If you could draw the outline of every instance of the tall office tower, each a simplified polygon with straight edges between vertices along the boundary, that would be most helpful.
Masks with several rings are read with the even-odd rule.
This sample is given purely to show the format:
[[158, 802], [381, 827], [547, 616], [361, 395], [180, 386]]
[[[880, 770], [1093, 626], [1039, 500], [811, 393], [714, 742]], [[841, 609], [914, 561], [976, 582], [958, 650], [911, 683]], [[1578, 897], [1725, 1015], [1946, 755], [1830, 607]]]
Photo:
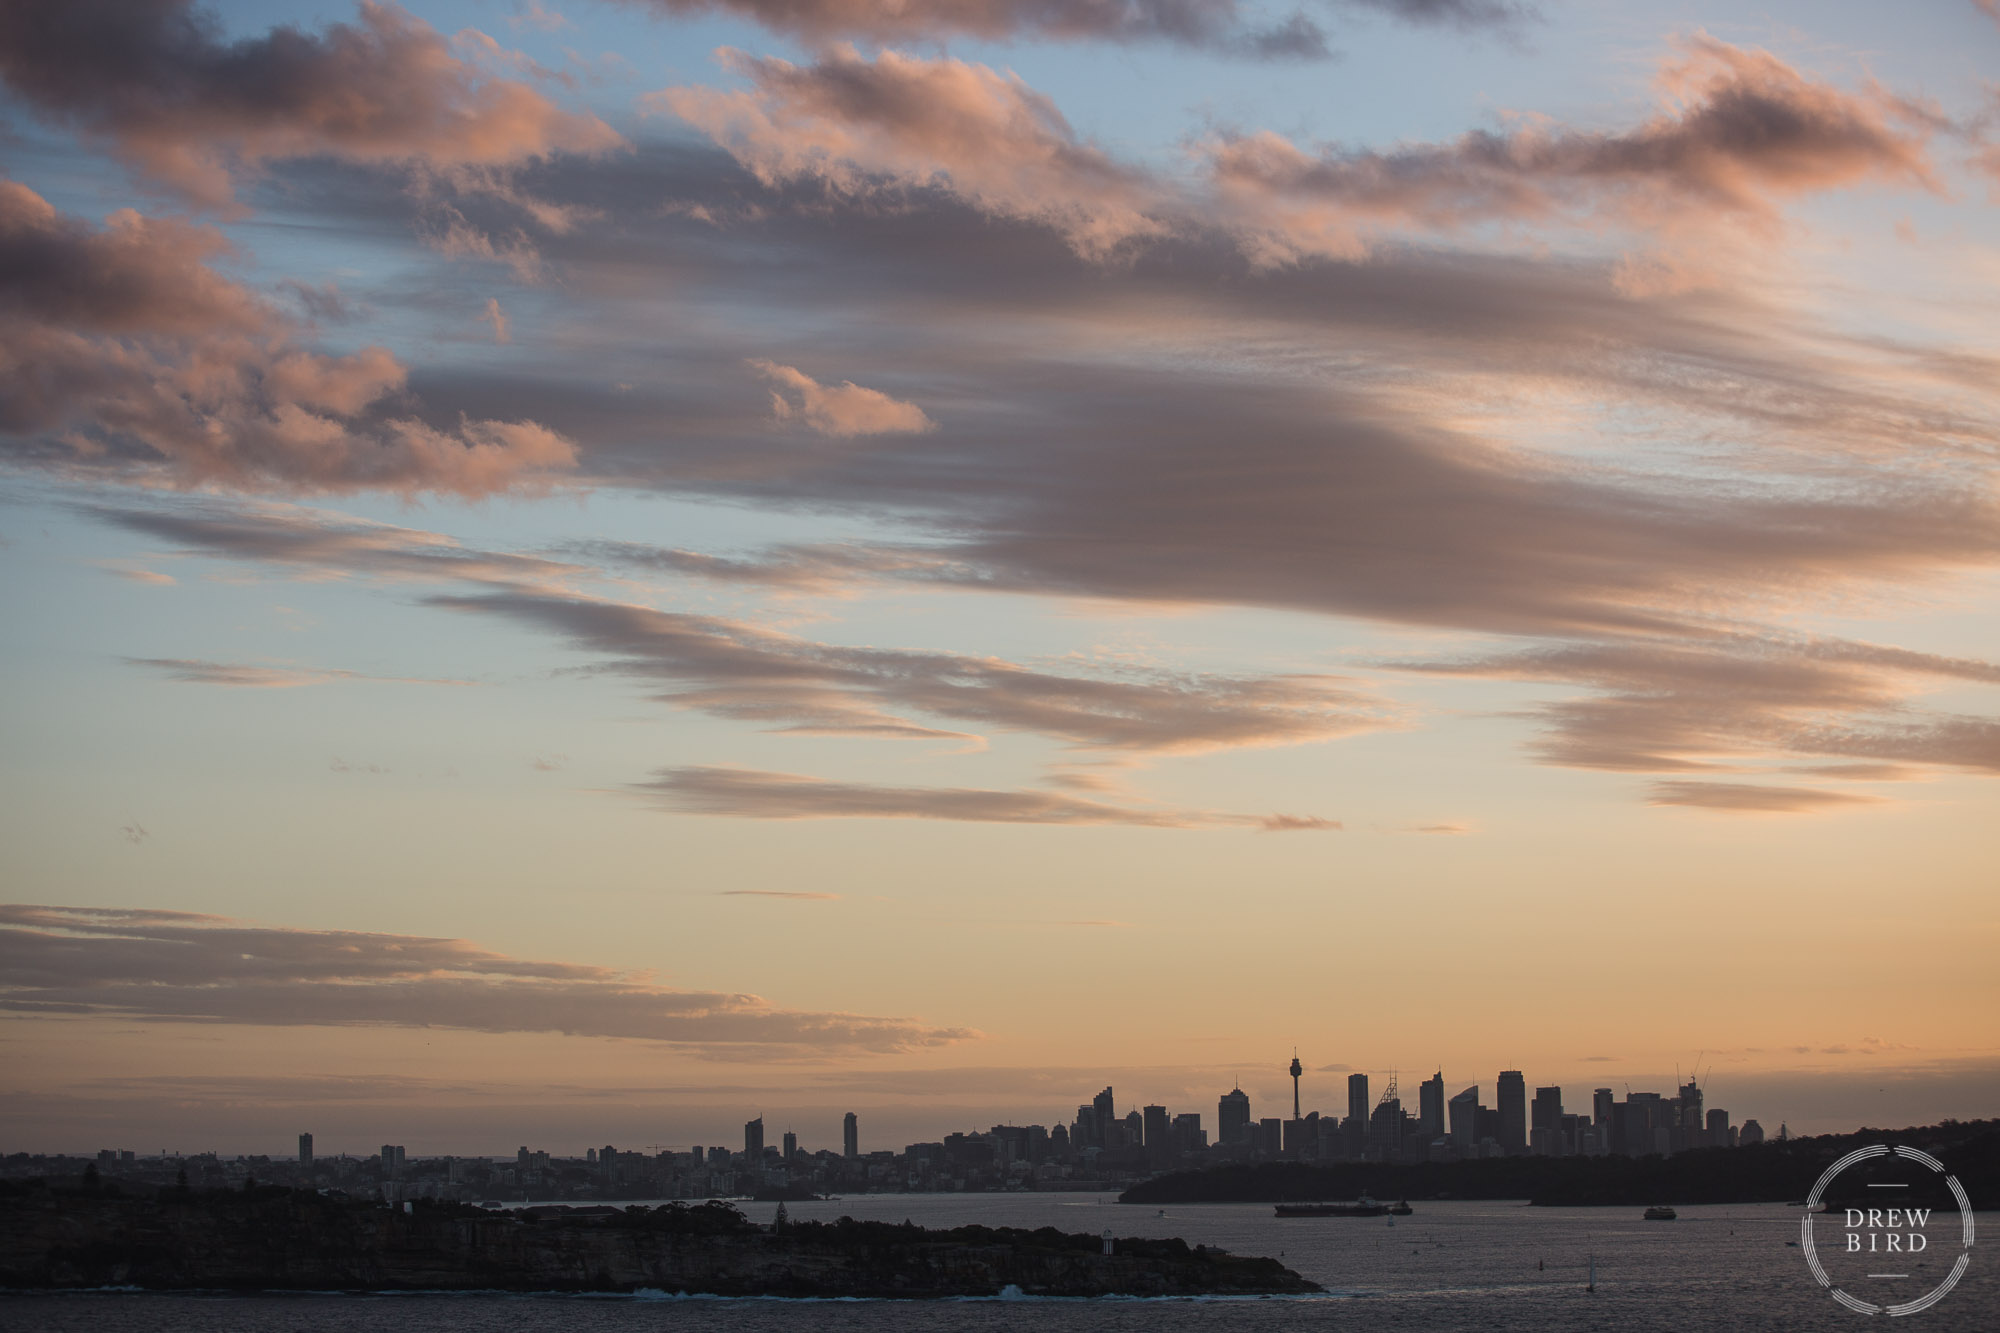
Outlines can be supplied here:
[[1171, 1162], [1174, 1156], [1174, 1148], [1171, 1132], [1171, 1118], [1166, 1108], [1160, 1105], [1148, 1105], [1143, 1110], [1143, 1138], [1149, 1164], [1155, 1167], [1161, 1167]]
[[1692, 1148], [1700, 1145], [1704, 1128], [1703, 1119], [1703, 1095], [1700, 1087], [1691, 1074], [1688, 1082], [1679, 1089], [1676, 1122], [1676, 1148]]
[[858, 1147], [858, 1119], [856, 1113], [850, 1112], [845, 1115], [843, 1123], [843, 1155], [847, 1158], [855, 1158], [859, 1156]]
[[1762, 1144], [1764, 1140], [1764, 1133], [1758, 1121], [1754, 1119], [1747, 1119], [1740, 1127], [1738, 1133], [1738, 1145], [1746, 1147]]
[[1145, 1123], [1141, 1112], [1136, 1108], [1123, 1119], [1123, 1142], [1120, 1146], [1128, 1148], [1138, 1148], [1143, 1146], [1145, 1135]]
[[762, 1161], [765, 1142], [763, 1119], [759, 1117], [746, 1122], [744, 1129], [744, 1152], [753, 1167]]
[[1385, 1091], [1384, 1099], [1373, 1111], [1368, 1129], [1368, 1154], [1375, 1160], [1393, 1162], [1400, 1160], [1402, 1152], [1403, 1114], [1400, 1101]]
[[1532, 1107], [1532, 1119], [1530, 1146], [1534, 1156], [1561, 1156], [1563, 1151], [1562, 1132], [1563, 1111], [1560, 1087], [1542, 1087], [1537, 1089]]
[[1728, 1113], [1725, 1109], [1716, 1108], [1706, 1111], [1706, 1130], [1705, 1147], [1731, 1147]]
[[1073, 1122], [1071, 1136], [1074, 1148], [1079, 1151], [1089, 1147], [1103, 1146], [1101, 1133], [1097, 1126], [1095, 1108], [1090, 1105], [1079, 1105]]
[[313, 1166], [314, 1158], [313, 1135], [308, 1132], [298, 1135], [298, 1161], [301, 1166], [309, 1169]]
[[796, 1133], [792, 1131], [786, 1131], [782, 1137], [782, 1157], [788, 1162], [792, 1161], [798, 1154], [798, 1139]]
[[1449, 1134], [1452, 1142], [1462, 1155], [1469, 1156], [1476, 1150], [1478, 1143], [1478, 1097], [1476, 1084], [1453, 1096], [1448, 1102]]
[[1363, 1125], [1367, 1123], [1370, 1112], [1368, 1089], [1368, 1076], [1364, 1073], [1350, 1074], [1348, 1082], [1348, 1117], [1356, 1123]]
[[1103, 1149], [1116, 1146], [1112, 1141], [1118, 1137], [1118, 1113], [1109, 1088], [1090, 1099], [1090, 1142]]
[[1614, 1133], [1614, 1151], [1633, 1157], [1653, 1155], [1669, 1156], [1672, 1152], [1672, 1123], [1674, 1104], [1666, 1101], [1658, 1093], [1636, 1092], [1629, 1094], [1620, 1107], [1621, 1123]]
[[1441, 1069], [1429, 1080], [1424, 1081], [1420, 1086], [1419, 1129], [1425, 1143], [1429, 1143], [1446, 1133], [1446, 1101]]
[[1615, 1102], [1612, 1088], [1598, 1088], [1593, 1091], [1593, 1125], [1599, 1132], [1600, 1143], [1608, 1150], [1609, 1141], [1608, 1137], [1614, 1113], [1613, 1109]]
[[1527, 1142], [1526, 1090], [1524, 1075], [1519, 1071], [1501, 1071], [1497, 1081], [1496, 1097], [1501, 1127], [1500, 1141], [1503, 1152], [1509, 1155], [1526, 1154]]
[[1218, 1144], [1235, 1145], [1248, 1141], [1252, 1116], [1250, 1102], [1246, 1094], [1238, 1087], [1220, 1098], [1218, 1106]]

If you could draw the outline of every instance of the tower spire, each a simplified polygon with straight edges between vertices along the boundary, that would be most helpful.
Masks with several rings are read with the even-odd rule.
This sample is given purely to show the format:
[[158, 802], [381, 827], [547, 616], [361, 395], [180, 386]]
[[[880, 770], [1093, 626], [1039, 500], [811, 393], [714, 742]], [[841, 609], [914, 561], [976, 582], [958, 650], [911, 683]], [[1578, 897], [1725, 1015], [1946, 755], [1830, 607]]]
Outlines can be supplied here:
[[1299, 1080], [1303, 1071], [1295, 1046], [1293, 1057], [1289, 1067], [1289, 1072], [1294, 1083], [1294, 1121], [1302, 1119], [1300, 1104]]

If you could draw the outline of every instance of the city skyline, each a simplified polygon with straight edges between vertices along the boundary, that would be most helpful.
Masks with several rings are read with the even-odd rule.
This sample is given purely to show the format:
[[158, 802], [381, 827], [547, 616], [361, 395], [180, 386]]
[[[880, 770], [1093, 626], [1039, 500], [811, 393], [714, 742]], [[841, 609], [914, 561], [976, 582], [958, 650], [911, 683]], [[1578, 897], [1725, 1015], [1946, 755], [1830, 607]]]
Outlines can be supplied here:
[[1292, 1102], [1345, 1112], [1347, 1075], [1401, 1073], [1404, 1104], [1448, 1119], [1457, 1070], [1522, 1071], [1506, 1132], [1532, 1136], [1535, 1088], [1662, 1088], [1699, 1058], [1731, 1113], [1802, 1133], [1983, 1117], [2000, 1105], [2000, 834], [2000, 91], [2000, 11], [1986, 1], [1763, 0], [1751, 9], [1668, 0], [1064, 0], [1054, 5], [696, 0], [83, 0], [0, 7], [0, 1076], [0, 1151], [136, 1144], [137, 1131], [279, 1152], [308, 1127], [322, 1150], [657, 1142], [662, 1123], [719, 1143], [750, 1115], [834, 1144], [846, 1111], [890, 1139], [1069, 1113], [1078, 1088], [1216, 1115], [1217, 1082], [1241, 1077], [1259, 1120]]
[[[1444, 1100], [1442, 1069], [1423, 1082], [1419, 1111], [1403, 1107], [1393, 1071], [1373, 1102], [1366, 1072], [1348, 1073], [1346, 1115], [1300, 1108], [1296, 1083], [1302, 1072], [1296, 1052], [1288, 1072], [1296, 1085], [1292, 1118], [1260, 1117], [1239, 1082], [1218, 1098], [1213, 1132], [1203, 1127], [1204, 1114], [1152, 1104], [1118, 1113], [1114, 1086], [1106, 1086], [1064, 1123], [1018, 1125], [1011, 1121], [896, 1148], [863, 1147], [858, 1112], [842, 1113], [840, 1148], [814, 1147], [786, 1122], [779, 1145], [772, 1145], [761, 1113], [742, 1123], [740, 1151], [726, 1144], [649, 1143], [644, 1150], [590, 1147], [577, 1154], [519, 1146], [514, 1154], [522, 1172], [545, 1169], [552, 1160], [584, 1163], [609, 1173], [615, 1156], [646, 1162], [687, 1157], [696, 1171], [719, 1164], [751, 1170], [809, 1160], [907, 1159], [970, 1138], [1002, 1141], [1018, 1132], [1025, 1154], [1080, 1167], [1091, 1180], [1128, 1179], [1224, 1161], [1439, 1163], [1497, 1157], [1644, 1156], [1740, 1146], [1765, 1142], [1767, 1134], [1755, 1117], [1734, 1120], [1727, 1109], [1706, 1104], [1704, 1085], [1695, 1074], [1664, 1096], [1651, 1090], [1593, 1088], [1588, 1110], [1565, 1114], [1560, 1086], [1536, 1087], [1531, 1134], [1522, 1071], [1500, 1071], [1494, 1079], [1495, 1108], [1482, 1105], [1477, 1083]], [[93, 1159], [106, 1169], [197, 1158], [218, 1165], [232, 1155], [210, 1148], [191, 1153], [177, 1149], [144, 1155], [133, 1149], [97, 1149]], [[298, 1133], [295, 1165], [309, 1175], [321, 1161], [351, 1163], [357, 1154], [319, 1152], [313, 1131]], [[409, 1159], [407, 1145], [383, 1144], [375, 1154], [384, 1180], [399, 1178]], [[492, 1154], [446, 1154], [430, 1159], [491, 1161]], [[1774, 1138], [1788, 1138], [1782, 1122]], [[234, 1154], [238, 1166], [252, 1156]]]
[[[1574, 1139], [1541, 1141], [1544, 1108], [1553, 1105], [1553, 1117], [1609, 1125], [1613, 1105], [1640, 1099], [1672, 1105], [1692, 1099], [1695, 1120], [1705, 1129], [1714, 1130], [1713, 1116], [1720, 1111], [1725, 1132], [1746, 1124], [1789, 1127], [1792, 1120], [1772, 1110], [1745, 1115], [1717, 1105], [1708, 1094], [1709, 1067], [1698, 1079], [1691, 1071], [1684, 1085], [1679, 1074], [1662, 1084], [1667, 1092], [1621, 1079], [1615, 1087], [1529, 1083], [1522, 1071], [1503, 1070], [1465, 1086], [1445, 1082], [1442, 1068], [1419, 1083], [1416, 1101], [1399, 1096], [1400, 1071], [1355, 1071], [1344, 1066], [1319, 1066], [1312, 1071], [1323, 1076], [1303, 1098], [1303, 1119], [1265, 1114], [1266, 1110], [1284, 1111], [1289, 1091], [1261, 1102], [1241, 1087], [1243, 1074], [1255, 1075], [1255, 1068], [1239, 1071], [1230, 1088], [1206, 1104], [1197, 1095], [1190, 1112], [1177, 1103], [1161, 1105], [1144, 1092], [1119, 1099], [1110, 1084], [1067, 1119], [1058, 1112], [982, 1115], [977, 1109], [935, 1110], [913, 1118], [906, 1106], [857, 1104], [863, 1109], [833, 1112], [821, 1107], [790, 1114], [759, 1111], [746, 1121], [731, 1119], [743, 1106], [718, 1106], [702, 1117], [639, 1111], [601, 1123], [643, 1126], [648, 1153], [717, 1150], [753, 1156], [768, 1148], [789, 1157], [796, 1151], [857, 1157], [966, 1132], [968, 1126], [992, 1122], [992, 1130], [1061, 1127], [1084, 1147], [1078, 1126], [1090, 1122], [1145, 1129], [1133, 1145], [1160, 1142], [1154, 1131], [1198, 1134], [1200, 1147], [1255, 1145], [1260, 1154], [1313, 1160], [1331, 1151], [1358, 1161], [1380, 1150], [1352, 1137], [1336, 1150], [1316, 1141], [1291, 1142], [1292, 1126], [1362, 1124], [1356, 1132], [1373, 1145], [1368, 1123], [1391, 1103], [1399, 1110], [1410, 1140], [1450, 1139], [1455, 1152], [1437, 1160], [1456, 1160], [1484, 1138], [1494, 1140], [1485, 1155], [1588, 1155], [1612, 1152], [1628, 1155], [1685, 1150], [1688, 1146], [1734, 1146], [1733, 1131], [1726, 1143], [1654, 1140], [1598, 1140], [1594, 1147]], [[315, 1157], [372, 1157], [377, 1149], [357, 1145], [371, 1130], [349, 1130], [338, 1139], [325, 1136], [322, 1130], [296, 1133], [298, 1160], [309, 1163]], [[214, 1144], [172, 1146], [148, 1151], [154, 1157], [219, 1153], [224, 1157], [273, 1156], [267, 1142], [279, 1133], [268, 1127], [253, 1134], [260, 1146], [232, 1149]], [[513, 1151], [438, 1140], [453, 1131], [441, 1128], [420, 1144], [420, 1156], [497, 1157]], [[0, 1145], [0, 1152], [87, 1155], [105, 1150], [80, 1146], [91, 1131], [72, 1127], [65, 1134], [78, 1143]], [[1862, 1125], [1802, 1118], [1797, 1133], [1846, 1133]], [[587, 1129], [582, 1137], [591, 1143], [559, 1156], [596, 1160], [595, 1137]], [[105, 1126], [106, 1132], [133, 1141], [136, 1123]], [[1760, 1136], [1779, 1137], [1780, 1128], [1759, 1129]], [[1092, 1147], [1106, 1146], [1101, 1127]], [[909, 1127], [921, 1125], [929, 1132], [913, 1136]], [[1277, 1147], [1268, 1147], [1260, 1134], [1273, 1137]], [[117, 1151], [138, 1152], [127, 1142]], [[1903, 1123], [1884, 1119], [1877, 1127]], [[1158, 1092], [1160, 1082], [1142, 1085]], [[374, 1132], [391, 1126], [387, 1118]], [[1280, 1072], [1290, 1086], [1289, 1069]], [[1423, 1154], [1411, 1160], [1434, 1160]]]

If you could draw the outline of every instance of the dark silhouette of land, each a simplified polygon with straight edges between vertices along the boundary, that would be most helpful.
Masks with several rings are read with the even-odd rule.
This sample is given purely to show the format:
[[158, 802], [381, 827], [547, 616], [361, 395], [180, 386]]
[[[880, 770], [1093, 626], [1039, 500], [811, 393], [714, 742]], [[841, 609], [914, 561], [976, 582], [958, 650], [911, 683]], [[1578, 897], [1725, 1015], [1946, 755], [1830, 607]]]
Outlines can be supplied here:
[[1241, 1257], [1175, 1240], [1117, 1239], [1107, 1254], [1101, 1237], [974, 1226], [932, 1231], [905, 1223], [783, 1221], [761, 1228], [723, 1201], [656, 1207], [544, 1207], [511, 1214], [451, 1203], [415, 1203], [405, 1207], [272, 1185], [227, 1191], [157, 1190], [139, 1194], [95, 1183], [64, 1188], [30, 1181], [0, 1186], [0, 1289], [135, 1287], [152, 1290], [258, 1290], [627, 1292], [643, 1289], [722, 1295], [919, 1298], [997, 1295], [1010, 1286], [1029, 1296], [1305, 1294], [1321, 1289], [1270, 1258]]
[[1356, 1198], [1365, 1193], [1379, 1199], [1507, 1199], [1556, 1206], [1790, 1202], [1804, 1198], [1827, 1165], [1854, 1148], [1881, 1142], [1914, 1146], [1941, 1158], [1967, 1191], [1976, 1208], [2000, 1208], [2000, 1119], [1892, 1130], [1863, 1129], [1850, 1134], [1804, 1137], [1737, 1148], [1699, 1149], [1670, 1156], [1510, 1157], [1447, 1163], [1305, 1163], [1284, 1161], [1230, 1165], [1158, 1176], [1123, 1191], [1119, 1201], [1138, 1204], [1209, 1202], [1277, 1202]]

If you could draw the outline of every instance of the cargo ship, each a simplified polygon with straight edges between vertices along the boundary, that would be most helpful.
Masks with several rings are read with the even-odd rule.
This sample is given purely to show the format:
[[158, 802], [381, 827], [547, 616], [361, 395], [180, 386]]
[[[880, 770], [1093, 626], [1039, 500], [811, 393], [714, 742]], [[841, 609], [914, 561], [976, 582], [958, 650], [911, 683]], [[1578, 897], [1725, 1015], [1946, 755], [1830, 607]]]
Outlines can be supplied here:
[[1364, 1195], [1354, 1202], [1282, 1203], [1275, 1206], [1275, 1217], [1378, 1217], [1400, 1211], [1405, 1216], [1409, 1210], [1406, 1204], [1393, 1208]]

